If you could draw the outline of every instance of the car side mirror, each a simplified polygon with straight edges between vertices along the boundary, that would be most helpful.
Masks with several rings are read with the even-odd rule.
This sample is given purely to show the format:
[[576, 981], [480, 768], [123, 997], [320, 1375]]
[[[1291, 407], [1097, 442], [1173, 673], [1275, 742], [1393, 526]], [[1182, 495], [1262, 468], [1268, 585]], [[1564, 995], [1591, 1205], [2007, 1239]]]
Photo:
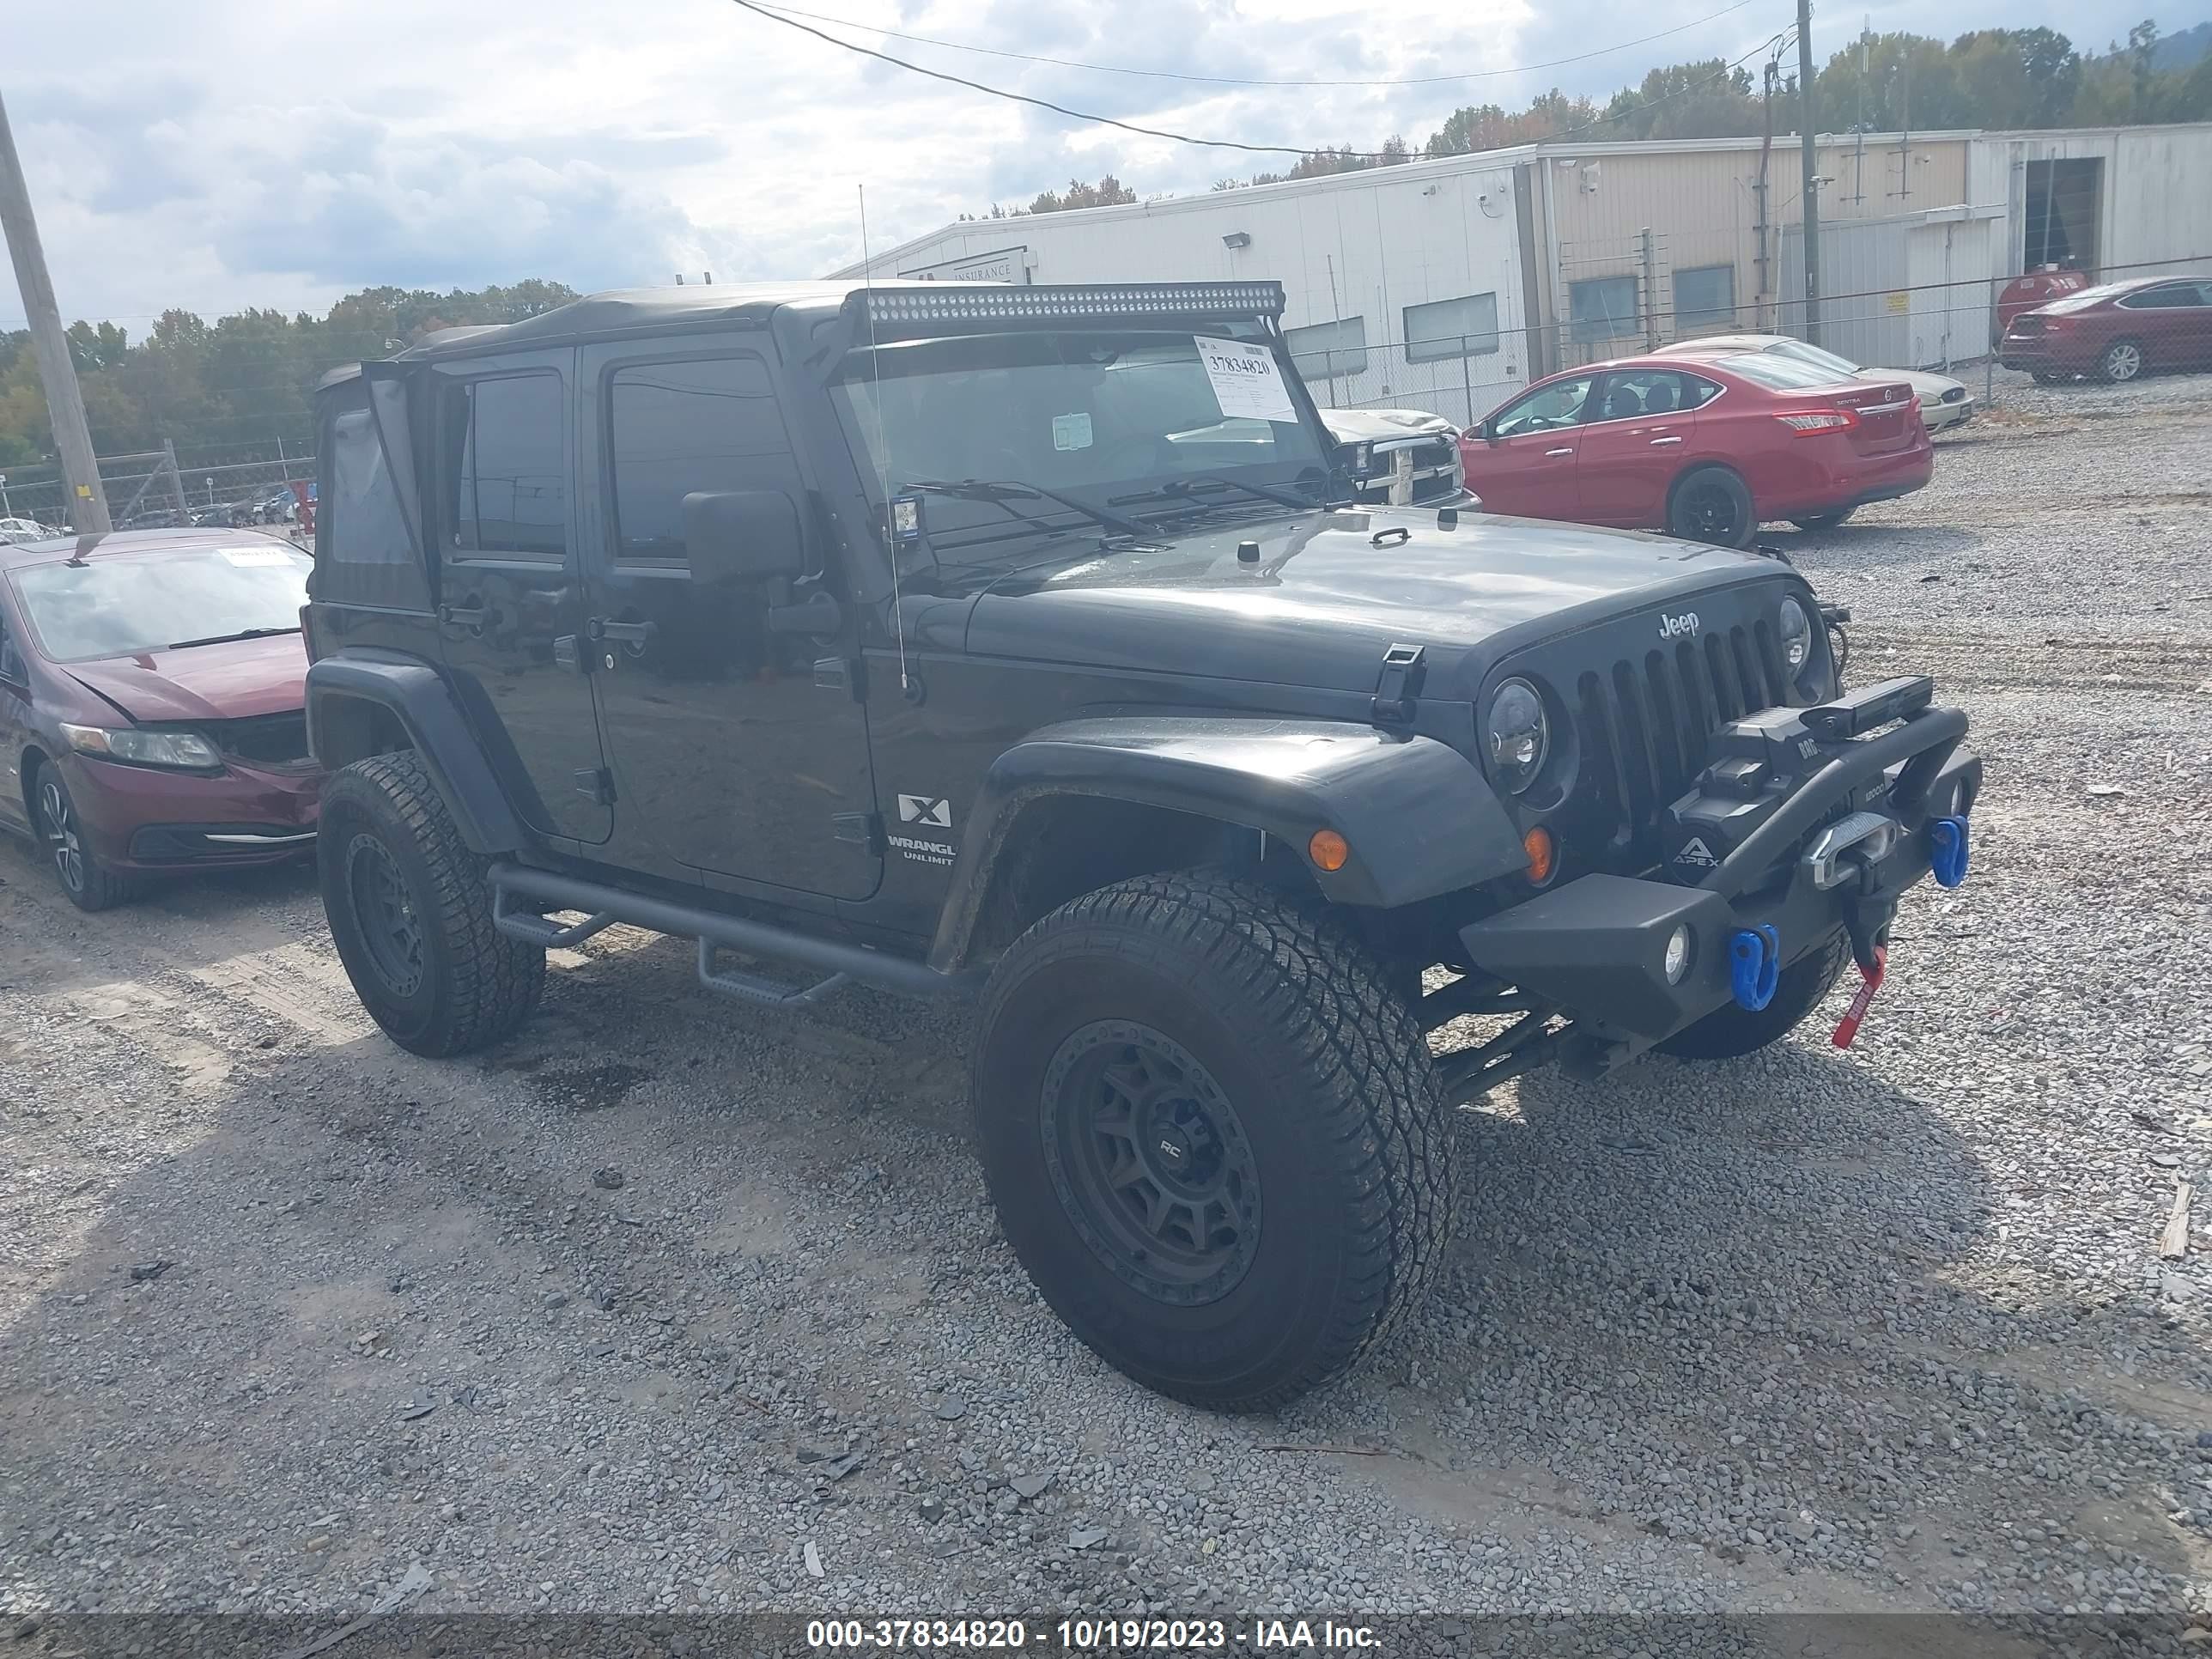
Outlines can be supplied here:
[[775, 489], [691, 493], [683, 497], [682, 512], [687, 559], [693, 577], [703, 584], [757, 584], [801, 575], [805, 568], [805, 550], [798, 507], [789, 495]]
[[1494, 418], [1486, 418], [1480, 422], [1476, 429], [1479, 435], [1486, 444], [1494, 444], [1498, 441]]

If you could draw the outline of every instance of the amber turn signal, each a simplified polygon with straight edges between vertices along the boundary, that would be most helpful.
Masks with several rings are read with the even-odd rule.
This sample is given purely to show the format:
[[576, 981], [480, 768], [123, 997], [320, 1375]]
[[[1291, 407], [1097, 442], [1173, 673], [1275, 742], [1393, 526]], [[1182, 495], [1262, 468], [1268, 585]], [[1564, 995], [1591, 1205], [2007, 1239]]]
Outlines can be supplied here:
[[1528, 859], [1527, 875], [1532, 884], [1541, 886], [1550, 879], [1554, 871], [1556, 860], [1556, 845], [1551, 833], [1540, 825], [1530, 829], [1523, 837], [1523, 847]]
[[1322, 870], [1333, 872], [1341, 869], [1348, 860], [1349, 852], [1348, 843], [1340, 833], [1333, 830], [1324, 829], [1315, 831], [1310, 839], [1308, 851], [1313, 863]]

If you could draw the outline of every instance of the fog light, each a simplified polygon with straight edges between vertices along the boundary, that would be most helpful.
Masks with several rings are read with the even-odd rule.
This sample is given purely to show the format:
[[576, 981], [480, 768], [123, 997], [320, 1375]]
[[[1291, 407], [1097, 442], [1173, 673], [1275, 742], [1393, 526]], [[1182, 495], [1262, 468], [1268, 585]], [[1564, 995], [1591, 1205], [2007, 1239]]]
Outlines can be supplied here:
[[1670, 985], [1679, 983], [1685, 975], [1690, 962], [1692, 945], [1692, 933], [1685, 924], [1676, 927], [1670, 935], [1666, 945], [1662, 965], [1665, 979]]

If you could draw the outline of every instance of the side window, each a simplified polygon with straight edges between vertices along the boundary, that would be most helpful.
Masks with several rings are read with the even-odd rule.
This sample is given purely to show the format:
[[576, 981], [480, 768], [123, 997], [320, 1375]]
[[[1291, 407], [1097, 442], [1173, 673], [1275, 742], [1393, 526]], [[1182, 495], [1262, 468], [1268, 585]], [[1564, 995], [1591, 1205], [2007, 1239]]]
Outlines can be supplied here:
[[1495, 435], [1503, 438], [1551, 430], [1576, 424], [1582, 419], [1593, 383], [1593, 376], [1580, 375], [1535, 390], [1504, 409], [1493, 420]]
[[739, 356], [617, 367], [607, 377], [607, 412], [617, 559], [623, 562], [682, 564], [686, 556], [681, 504], [688, 493], [776, 489], [797, 499], [803, 490], [791, 444], [766, 367], [757, 356]]
[[2122, 307], [2131, 309], [2160, 310], [2192, 307], [2197, 302], [2194, 284], [2175, 283], [2148, 289], [2123, 298], [2119, 302]]
[[1696, 406], [1706, 398], [1692, 392], [1689, 384], [1692, 378], [1671, 370], [1642, 369], [1607, 375], [1596, 410], [1588, 417], [1594, 422], [1636, 419], [1668, 415]]
[[27, 668], [18, 652], [4, 612], [0, 612], [0, 680], [20, 684], [27, 681]]
[[442, 432], [446, 465], [448, 546], [459, 556], [561, 560], [567, 555], [567, 465], [564, 437], [565, 399], [562, 378], [548, 372], [465, 381], [448, 389]]
[[1719, 395], [1723, 389], [1719, 384], [1693, 374], [1685, 374], [1680, 377], [1683, 388], [1681, 408], [1686, 410], [1700, 407]]

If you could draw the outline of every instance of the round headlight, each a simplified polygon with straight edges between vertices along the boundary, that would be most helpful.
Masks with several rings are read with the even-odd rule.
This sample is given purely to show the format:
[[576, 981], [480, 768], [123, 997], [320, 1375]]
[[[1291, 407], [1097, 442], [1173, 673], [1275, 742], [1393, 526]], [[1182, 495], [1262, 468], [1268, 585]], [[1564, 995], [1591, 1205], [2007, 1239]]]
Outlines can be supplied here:
[[1540, 772], [1548, 750], [1548, 725], [1542, 699], [1530, 683], [1516, 678], [1502, 684], [1494, 694], [1488, 712], [1485, 737], [1499, 779], [1516, 795], [1525, 790]]
[[1784, 657], [1792, 677], [1800, 674], [1811, 658], [1812, 627], [1803, 607], [1796, 598], [1785, 598], [1781, 606], [1778, 616], [1778, 629]]

